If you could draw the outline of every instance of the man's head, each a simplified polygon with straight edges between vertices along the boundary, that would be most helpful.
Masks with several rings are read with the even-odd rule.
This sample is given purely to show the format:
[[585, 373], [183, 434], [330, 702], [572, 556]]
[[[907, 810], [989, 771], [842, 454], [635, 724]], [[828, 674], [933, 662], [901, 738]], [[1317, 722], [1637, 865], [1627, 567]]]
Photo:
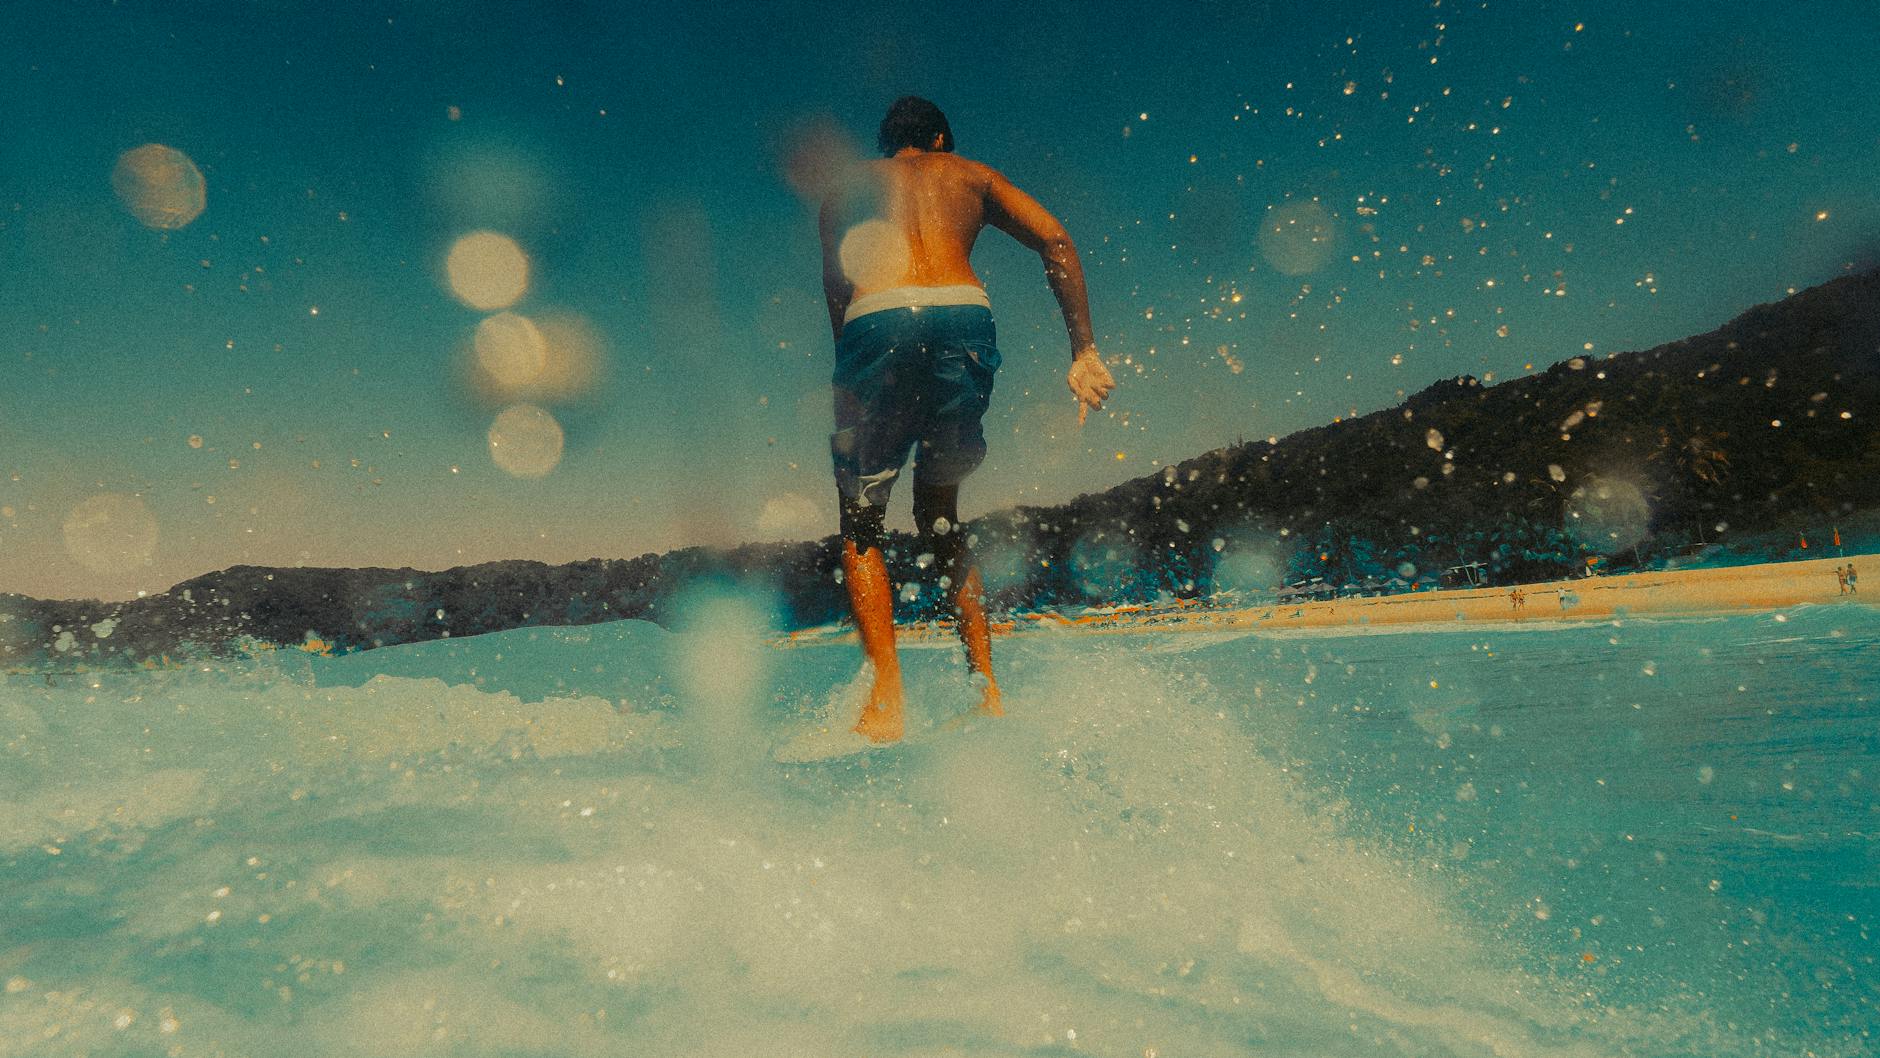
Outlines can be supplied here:
[[945, 115], [934, 103], [923, 98], [909, 95], [896, 100], [890, 107], [879, 128], [878, 146], [883, 156], [891, 156], [909, 146], [922, 151], [935, 150], [951, 152], [954, 148], [953, 136]]

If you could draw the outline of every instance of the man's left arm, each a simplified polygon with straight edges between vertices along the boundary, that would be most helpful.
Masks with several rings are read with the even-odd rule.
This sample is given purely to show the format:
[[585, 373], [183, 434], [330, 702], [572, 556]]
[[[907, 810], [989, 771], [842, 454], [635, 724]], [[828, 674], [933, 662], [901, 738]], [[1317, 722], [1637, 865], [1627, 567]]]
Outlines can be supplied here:
[[839, 340], [842, 332], [844, 317], [853, 294], [853, 286], [842, 270], [839, 255], [840, 235], [834, 198], [823, 201], [819, 215], [819, 226], [821, 241], [823, 266], [822, 271], [825, 297], [834, 339]]

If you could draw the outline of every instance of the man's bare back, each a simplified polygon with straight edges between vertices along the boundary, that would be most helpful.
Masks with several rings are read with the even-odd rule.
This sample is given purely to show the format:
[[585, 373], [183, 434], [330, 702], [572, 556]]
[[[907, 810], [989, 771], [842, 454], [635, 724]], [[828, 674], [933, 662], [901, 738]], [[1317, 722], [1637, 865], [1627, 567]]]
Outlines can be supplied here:
[[939, 286], [965, 284], [984, 286], [970, 264], [971, 249], [985, 224], [986, 189], [994, 172], [988, 167], [950, 153], [910, 151], [895, 157], [865, 162], [859, 206], [873, 206], [875, 214], [905, 241], [905, 266], [886, 274], [854, 276], [853, 296], [862, 297], [891, 286]]

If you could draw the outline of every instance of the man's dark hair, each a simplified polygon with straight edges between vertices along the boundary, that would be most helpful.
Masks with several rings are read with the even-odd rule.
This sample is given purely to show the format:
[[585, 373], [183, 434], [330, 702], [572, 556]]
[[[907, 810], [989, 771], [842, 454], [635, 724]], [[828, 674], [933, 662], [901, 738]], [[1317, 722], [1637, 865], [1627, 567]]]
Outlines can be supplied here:
[[940, 136], [940, 150], [951, 152], [954, 148], [953, 135], [944, 113], [930, 100], [911, 95], [899, 98], [890, 107], [879, 128], [878, 147], [884, 157], [893, 155], [902, 148], [913, 147], [923, 151], [932, 149], [935, 137]]

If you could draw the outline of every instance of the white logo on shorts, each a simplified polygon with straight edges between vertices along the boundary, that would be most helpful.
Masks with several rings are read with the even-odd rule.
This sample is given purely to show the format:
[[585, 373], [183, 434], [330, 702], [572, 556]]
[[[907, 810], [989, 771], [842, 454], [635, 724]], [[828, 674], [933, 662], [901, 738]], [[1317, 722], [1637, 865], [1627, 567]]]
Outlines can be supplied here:
[[876, 485], [884, 484], [890, 481], [898, 475], [898, 469], [891, 468], [872, 475], [858, 475], [859, 486], [857, 500], [858, 504], [863, 507], [872, 506], [873, 502], [868, 494], [868, 490]]

